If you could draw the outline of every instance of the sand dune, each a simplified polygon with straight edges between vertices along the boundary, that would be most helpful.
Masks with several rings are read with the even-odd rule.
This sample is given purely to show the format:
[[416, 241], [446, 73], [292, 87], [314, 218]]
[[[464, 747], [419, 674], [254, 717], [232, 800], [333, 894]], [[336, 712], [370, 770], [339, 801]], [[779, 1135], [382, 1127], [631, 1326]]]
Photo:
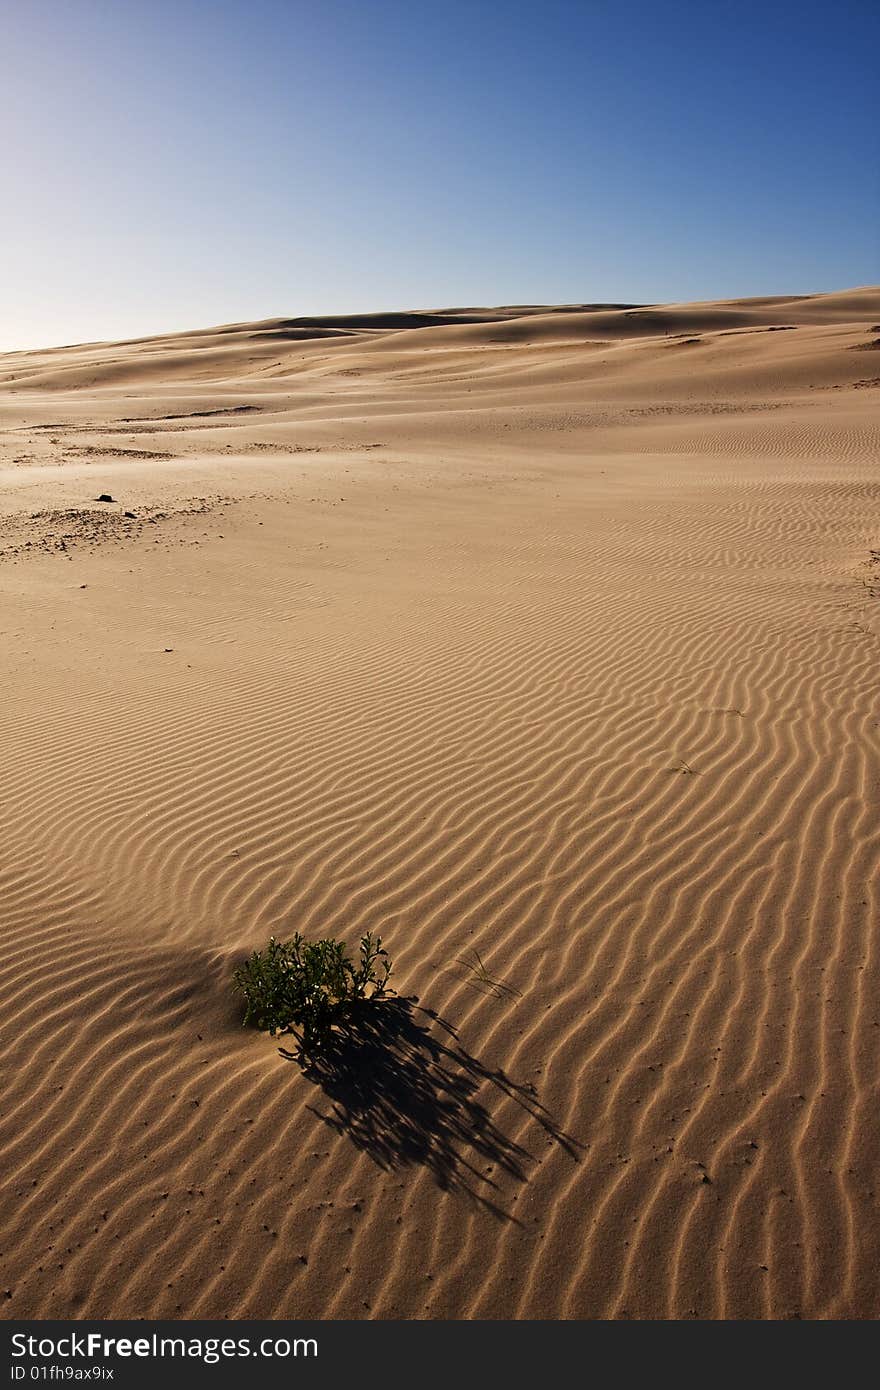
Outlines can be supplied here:
[[[274, 320], [127, 343], [86, 345], [0, 356], [0, 573], [5, 680], [2, 815], [2, 1280], [7, 1316], [655, 1318], [875, 1317], [880, 1307], [877, 1098], [880, 1052], [878, 736], [880, 290], [668, 306], [530, 306]], [[355, 1074], [302, 1073], [266, 1038], [242, 1029], [229, 975], [246, 951], [293, 929], [345, 936], [380, 930], [415, 1010]], [[510, 993], [487, 994], [460, 961], [475, 949]]]

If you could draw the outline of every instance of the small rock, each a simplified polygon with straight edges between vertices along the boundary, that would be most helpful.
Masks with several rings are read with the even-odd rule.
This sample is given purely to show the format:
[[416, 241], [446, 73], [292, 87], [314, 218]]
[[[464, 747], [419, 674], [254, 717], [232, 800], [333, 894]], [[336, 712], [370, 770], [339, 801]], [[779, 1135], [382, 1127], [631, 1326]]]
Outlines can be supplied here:
[[101, 493], [95, 500], [99, 502], [108, 503], [112, 503], [115, 499], [111, 495], [106, 493]]

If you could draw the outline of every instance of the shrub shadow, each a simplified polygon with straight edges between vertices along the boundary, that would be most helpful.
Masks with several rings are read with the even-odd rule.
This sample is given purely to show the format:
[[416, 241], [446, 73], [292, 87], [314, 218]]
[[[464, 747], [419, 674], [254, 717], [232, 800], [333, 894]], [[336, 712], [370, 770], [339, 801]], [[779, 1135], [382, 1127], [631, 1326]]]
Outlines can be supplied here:
[[395, 997], [366, 1010], [319, 1053], [305, 1057], [280, 1047], [284, 1059], [299, 1062], [305, 1077], [321, 1089], [332, 1104], [330, 1114], [308, 1107], [337, 1133], [344, 1134], [386, 1171], [417, 1164], [426, 1167], [442, 1189], [464, 1191], [504, 1219], [515, 1220], [493, 1197], [500, 1187], [492, 1172], [522, 1182], [537, 1159], [522, 1144], [505, 1133], [492, 1117], [485, 1101], [506, 1098], [514, 1102], [549, 1138], [576, 1159], [580, 1146], [557, 1126], [531, 1086], [514, 1083], [503, 1071], [487, 1067], [461, 1047], [455, 1029], [432, 1011], [418, 1007], [415, 999]]

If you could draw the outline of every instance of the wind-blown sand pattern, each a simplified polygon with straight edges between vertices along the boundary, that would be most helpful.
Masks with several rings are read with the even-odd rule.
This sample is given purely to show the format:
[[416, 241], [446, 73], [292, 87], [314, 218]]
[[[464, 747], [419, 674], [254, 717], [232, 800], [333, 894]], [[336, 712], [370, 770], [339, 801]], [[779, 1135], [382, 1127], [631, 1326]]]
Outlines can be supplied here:
[[[0, 583], [3, 593], [2, 957], [2, 1277], [7, 1317], [875, 1317], [880, 1309], [880, 1028], [878, 659], [880, 655], [880, 292], [842, 294], [664, 307], [521, 308], [277, 321], [119, 344], [62, 348], [0, 357]], [[381, 932], [414, 1009], [353, 1074], [302, 1074], [267, 1037], [242, 1029], [230, 972], [250, 949], [298, 928], [308, 934]], [[476, 949], [501, 990], [486, 990], [462, 962]]]

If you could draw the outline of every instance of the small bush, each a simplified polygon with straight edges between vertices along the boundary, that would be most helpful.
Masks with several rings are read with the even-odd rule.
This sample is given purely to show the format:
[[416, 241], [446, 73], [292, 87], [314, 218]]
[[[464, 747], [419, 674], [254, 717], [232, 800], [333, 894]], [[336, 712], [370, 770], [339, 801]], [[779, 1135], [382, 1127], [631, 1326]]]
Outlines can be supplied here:
[[384, 998], [392, 966], [379, 936], [368, 933], [361, 939], [358, 959], [349, 958], [344, 943], [329, 938], [308, 943], [298, 932], [288, 943], [271, 938], [264, 951], [255, 951], [249, 960], [235, 971], [234, 981], [245, 1000], [244, 1025], [252, 1024], [273, 1034], [284, 1029], [299, 1029], [302, 1053], [317, 1051], [327, 1043], [334, 1028], [343, 1026], [362, 1005]]

